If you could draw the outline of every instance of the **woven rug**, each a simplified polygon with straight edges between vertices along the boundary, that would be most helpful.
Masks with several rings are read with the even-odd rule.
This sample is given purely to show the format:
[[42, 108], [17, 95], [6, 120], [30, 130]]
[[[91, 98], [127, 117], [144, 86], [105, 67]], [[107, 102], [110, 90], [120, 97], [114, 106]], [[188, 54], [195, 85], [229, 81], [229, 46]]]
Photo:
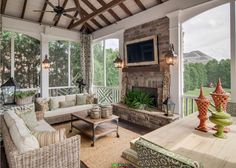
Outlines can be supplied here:
[[[97, 140], [94, 147], [91, 147], [91, 140], [86, 137], [85, 135], [81, 135], [81, 160], [90, 168], [110, 168], [112, 167], [112, 163], [120, 163], [129, 164], [126, 160], [121, 157], [122, 152], [126, 149], [129, 148], [129, 142], [134, 139], [140, 136], [140, 135], [128, 130], [121, 127], [119, 127], [119, 132], [120, 138], [117, 138], [115, 132], [108, 135]], [[75, 128], [70, 134], [69, 131], [70, 127], [70, 123], [65, 123], [67, 124], [62, 124], [54, 126], [55, 129], [64, 128], [66, 128], [67, 136], [68, 137], [74, 136], [75, 135], [80, 133]]]

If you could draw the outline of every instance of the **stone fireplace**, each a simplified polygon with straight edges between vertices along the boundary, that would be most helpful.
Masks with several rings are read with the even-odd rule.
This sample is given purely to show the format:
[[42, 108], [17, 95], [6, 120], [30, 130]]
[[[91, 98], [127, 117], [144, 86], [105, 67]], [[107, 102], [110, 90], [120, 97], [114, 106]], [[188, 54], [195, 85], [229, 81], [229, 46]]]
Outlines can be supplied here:
[[158, 40], [158, 65], [132, 66], [122, 68], [122, 81], [121, 100], [124, 100], [125, 94], [126, 96], [127, 91], [134, 89], [132, 88], [136, 88], [142, 89], [146, 88], [146, 90], [151, 90], [155, 93], [151, 96], [155, 96], [155, 106], [160, 110], [162, 110], [162, 103], [167, 97], [169, 93], [169, 81], [170, 77], [169, 68], [167, 64], [166, 66], [164, 55], [168, 51], [169, 45], [169, 19], [166, 17], [155, 20], [129, 29], [124, 32], [124, 43], [134, 40], [140, 39], [146, 37], [156, 35]]

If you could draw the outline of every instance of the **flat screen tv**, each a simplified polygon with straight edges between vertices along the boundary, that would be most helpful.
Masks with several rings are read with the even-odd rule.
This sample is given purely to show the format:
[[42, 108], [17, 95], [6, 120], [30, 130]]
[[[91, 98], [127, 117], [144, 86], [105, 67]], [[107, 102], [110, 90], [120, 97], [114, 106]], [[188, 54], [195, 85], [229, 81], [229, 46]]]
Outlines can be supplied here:
[[143, 65], [158, 64], [158, 57], [157, 40], [157, 36], [152, 36], [128, 42], [127, 42], [125, 46], [125, 62], [126, 66], [136, 66]]

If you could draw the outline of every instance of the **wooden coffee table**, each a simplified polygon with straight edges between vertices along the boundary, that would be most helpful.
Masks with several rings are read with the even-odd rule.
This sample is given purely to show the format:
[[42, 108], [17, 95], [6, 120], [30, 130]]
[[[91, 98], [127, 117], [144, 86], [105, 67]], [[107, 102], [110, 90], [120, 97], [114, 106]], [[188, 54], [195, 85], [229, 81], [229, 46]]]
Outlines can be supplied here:
[[[112, 115], [110, 118], [92, 119], [88, 116], [83, 115], [80, 113], [72, 113], [71, 116], [71, 128], [70, 133], [72, 130], [72, 128], [74, 128], [78, 130], [82, 133], [86, 135], [90, 138], [91, 138], [92, 142], [91, 146], [94, 146], [97, 139], [113, 132], [116, 132], [116, 135], [119, 139], [118, 126], [118, 121], [119, 117], [115, 115]], [[116, 123], [117, 124], [113, 124], [112, 121], [115, 121]], [[78, 121], [82, 121], [83, 122], [78, 122]]]

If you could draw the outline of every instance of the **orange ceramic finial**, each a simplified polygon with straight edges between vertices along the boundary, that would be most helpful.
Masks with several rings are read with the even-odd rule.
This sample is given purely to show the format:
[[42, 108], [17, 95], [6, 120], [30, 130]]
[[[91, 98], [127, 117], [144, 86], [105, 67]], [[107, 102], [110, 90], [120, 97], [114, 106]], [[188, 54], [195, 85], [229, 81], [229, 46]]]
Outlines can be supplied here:
[[219, 79], [215, 90], [213, 93], [222, 94], [226, 93], [225, 92], [222, 87], [221, 81], [219, 77]]
[[200, 94], [198, 98], [199, 99], [206, 99], [203, 92], [203, 87], [201, 85], [200, 90]]

